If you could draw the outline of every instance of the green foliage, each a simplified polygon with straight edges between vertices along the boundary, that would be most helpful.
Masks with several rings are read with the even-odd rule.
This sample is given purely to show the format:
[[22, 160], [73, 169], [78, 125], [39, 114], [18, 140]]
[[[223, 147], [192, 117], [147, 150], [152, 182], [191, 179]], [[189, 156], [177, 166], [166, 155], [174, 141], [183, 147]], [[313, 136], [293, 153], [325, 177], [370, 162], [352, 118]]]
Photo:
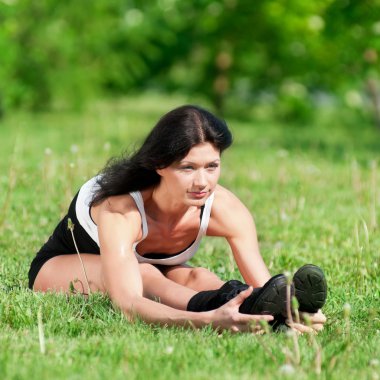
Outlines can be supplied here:
[[315, 2], [305, 2], [300, 0], [280, 1], [218, 0], [195, 0], [191, 1], [165, 0], [95, 0], [90, 2], [41, 0], [37, 2], [30, 0], [2, 0], [0, 4], [0, 98], [3, 109], [19, 106], [35, 109], [57, 106], [61, 108], [80, 106], [85, 99], [91, 98], [99, 92], [117, 95], [148, 87], [166, 91], [179, 91], [206, 96], [217, 110], [246, 114], [254, 111], [255, 106], [263, 102], [268, 103], [272, 114], [284, 121], [290, 120], [309, 121], [318, 105], [332, 95], [348, 106], [361, 112], [367, 119], [371, 116], [380, 123], [379, 86], [380, 22], [378, 16], [379, 0], [326, 0]]

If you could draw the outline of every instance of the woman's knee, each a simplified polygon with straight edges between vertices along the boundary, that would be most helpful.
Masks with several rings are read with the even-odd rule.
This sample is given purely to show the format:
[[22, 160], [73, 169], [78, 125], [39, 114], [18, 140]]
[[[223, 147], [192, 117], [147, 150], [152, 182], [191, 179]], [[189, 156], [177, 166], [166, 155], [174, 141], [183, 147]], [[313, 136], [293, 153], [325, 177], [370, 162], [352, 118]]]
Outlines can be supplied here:
[[208, 282], [210, 281], [219, 280], [218, 276], [212, 272], [205, 268], [201, 267], [195, 267], [190, 270], [187, 281], [187, 286], [190, 286], [195, 284], [199, 284], [203, 282]]

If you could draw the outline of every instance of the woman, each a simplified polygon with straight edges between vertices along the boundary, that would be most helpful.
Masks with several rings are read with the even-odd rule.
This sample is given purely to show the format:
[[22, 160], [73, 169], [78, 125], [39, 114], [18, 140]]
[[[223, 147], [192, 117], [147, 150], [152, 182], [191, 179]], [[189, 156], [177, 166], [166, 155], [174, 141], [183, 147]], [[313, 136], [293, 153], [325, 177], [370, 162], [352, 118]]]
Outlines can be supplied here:
[[[101, 174], [86, 183], [73, 200], [66, 216], [59, 224], [52, 235], [33, 260], [29, 273], [29, 286], [37, 291], [70, 291], [73, 285], [77, 290], [85, 292], [87, 276], [90, 290], [106, 292], [115, 304], [131, 319], [136, 314], [145, 321], [168, 325], [191, 325], [199, 327], [207, 324], [235, 331], [249, 331], [252, 321], [263, 320], [270, 321], [286, 314], [286, 279], [282, 274], [271, 278], [259, 252], [254, 222], [246, 207], [229, 191], [218, 184], [222, 152], [232, 143], [232, 136], [225, 123], [207, 111], [195, 106], [182, 106], [164, 115], [150, 133], [139, 150], [131, 156], [110, 163]], [[185, 263], [195, 254], [203, 235], [224, 237], [228, 241], [239, 269], [247, 285], [237, 281], [224, 282], [204, 268], [193, 268]], [[296, 280], [296, 296], [302, 295], [304, 311], [315, 312], [316, 294], [325, 283], [322, 271], [315, 267], [304, 267]], [[307, 277], [312, 270], [317, 280], [307, 288], [301, 286], [306, 273]], [[326, 319], [318, 312], [311, 320], [321, 327]], [[74, 224], [74, 230], [67, 229], [70, 218]], [[76, 251], [81, 253], [85, 274]], [[325, 297], [317, 303], [318, 308], [324, 304]], [[159, 298], [160, 304], [151, 300]]]

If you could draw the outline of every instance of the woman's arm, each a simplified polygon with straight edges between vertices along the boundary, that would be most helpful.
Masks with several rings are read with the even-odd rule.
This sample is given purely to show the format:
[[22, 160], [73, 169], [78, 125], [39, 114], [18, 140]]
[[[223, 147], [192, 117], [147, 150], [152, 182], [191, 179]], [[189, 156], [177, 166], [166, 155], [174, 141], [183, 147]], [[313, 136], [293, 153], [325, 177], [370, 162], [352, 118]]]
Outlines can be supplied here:
[[[255, 225], [251, 214], [238, 198], [229, 191], [218, 185], [218, 191], [214, 203], [212, 211], [212, 217], [208, 231], [208, 235], [224, 236], [230, 244], [235, 260], [242, 275], [246, 283], [256, 287], [263, 286], [270, 278], [269, 272], [260, 254], [259, 249]], [[320, 310], [316, 314], [307, 314], [311, 324], [311, 328], [302, 323], [294, 323], [290, 326], [300, 333], [322, 330], [326, 318]]]
[[216, 195], [212, 211], [212, 217], [208, 231], [210, 235], [224, 236], [227, 240], [232, 250], [236, 262], [240, 272], [246, 283], [255, 287], [261, 287], [271, 278], [270, 274], [264, 262], [260, 253], [256, 230], [253, 218], [249, 211], [235, 195], [223, 187], [218, 186]]
[[240, 304], [250, 295], [250, 291], [245, 292], [240, 298], [232, 300], [221, 308], [209, 312], [197, 313], [180, 310], [158, 303], [143, 297], [143, 285], [137, 260], [132, 250], [133, 242], [137, 240], [141, 234], [141, 217], [137, 210], [131, 210], [126, 213], [113, 212], [106, 208], [99, 212], [97, 220], [99, 234], [103, 279], [105, 288], [114, 304], [124, 312], [128, 318], [133, 319], [137, 316], [146, 322], [164, 325], [189, 326], [200, 327], [211, 324], [216, 328], [229, 329], [236, 331], [249, 331], [251, 322], [260, 319], [271, 320], [265, 316], [241, 315], [238, 311]]

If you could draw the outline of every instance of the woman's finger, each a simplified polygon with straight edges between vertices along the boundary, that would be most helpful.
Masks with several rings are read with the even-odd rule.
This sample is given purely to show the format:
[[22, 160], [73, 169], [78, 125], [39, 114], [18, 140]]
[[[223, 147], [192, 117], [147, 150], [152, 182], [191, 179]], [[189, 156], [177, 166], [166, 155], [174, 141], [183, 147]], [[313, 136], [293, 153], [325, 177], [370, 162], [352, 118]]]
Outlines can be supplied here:
[[[249, 288], [241, 292], [235, 297], [225, 305], [240, 307], [240, 306], [251, 294], [253, 290], [254, 289], [250, 286]], [[245, 319], [246, 321], [253, 320], [264, 320], [269, 321], [273, 319], [273, 316], [269, 315], [257, 315], [241, 314], [242, 318], [247, 318]]]
[[318, 324], [322, 323], [322, 324], [326, 322], [326, 316], [320, 311], [322, 310], [318, 310], [318, 312], [313, 314], [314, 313], [300, 313], [300, 316], [302, 320], [310, 320], [311, 324]]
[[246, 324], [254, 322], [264, 321], [268, 321], [266, 322], [273, 321], [274, 317], [270, 315], [254, 315], [238, 313], [234, 319], [237, 323]]
[[312, 328], [300, 323], [289, 323], [288, 319], [286, 322], [287, 325], [297, 332], [302, 334], [303, 333], [314, 333], [316, 332]]
[[261, 334], [265, 333], [265, 330], [260, 326], [256, 324], [252, 325], [253, 324], [235, 324], [237, 325], [233, 325], [230, 329], [230, 331], [234, 333], [241, 332], [250, 332], [256, 334]]
[[324, 327], [323, 324], [319, 324], [319, 323], [317, 324], [312, 324], [312, 328], [316, 331], [318, 332], [322, 331]]
[[241, 292], [235, 297], [231, 300], [228, 302], [232, 305], [235, 305], [240, 306], [245, 300], [247, 298], [250, 296], [253, 290], [252, 286]]

